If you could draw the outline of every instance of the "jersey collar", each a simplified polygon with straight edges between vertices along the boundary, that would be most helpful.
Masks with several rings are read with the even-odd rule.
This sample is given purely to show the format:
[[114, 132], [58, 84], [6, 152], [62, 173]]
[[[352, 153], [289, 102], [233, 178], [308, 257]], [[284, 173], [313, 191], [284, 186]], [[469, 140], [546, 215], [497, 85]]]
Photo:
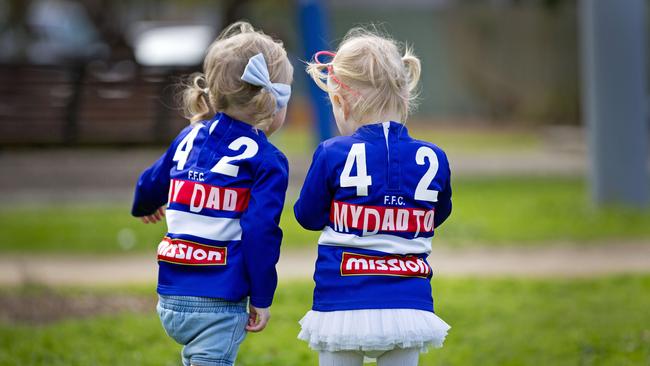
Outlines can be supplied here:
[[[384, 131], [385, 131], [384, 123], [380, 122], [379, 123], [369, 124], [359, 127], [352, 136], [367, 137], [384, 137], [385, 135]], [[388, 131], [397, 134], [399, 138], [405, 137], [409, 137], [408, 130], [406, 126], [400, 123], [394, 121], [390, 121], [389, 124]]]
[[266, 139], [266, 135], [263, 131], [256, 128], [250, 124], [236, 119], [224, 113], [220, 112], [216, 114], [208, 125], [210, 125], [215, 122], [217, 123], [216, 129], [232, 129], [238, 131], [242, 131], [251, 132], [257, 134]]

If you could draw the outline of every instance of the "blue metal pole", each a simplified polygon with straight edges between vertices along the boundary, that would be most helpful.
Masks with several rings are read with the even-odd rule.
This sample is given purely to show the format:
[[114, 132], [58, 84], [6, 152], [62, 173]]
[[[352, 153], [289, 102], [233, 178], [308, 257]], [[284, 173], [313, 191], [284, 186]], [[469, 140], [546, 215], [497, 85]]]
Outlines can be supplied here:
[[[303, 45], [306, 60], [311, 60], [316, 51], [329, 49], [329, 32], [326, 12], [323, 5], [323, 1], [319, 0], [299, 0], [298, 3], [299, 22], [302, 35]], [[317, 133], [317, 138], [321, 141], [332, 137], [333, 116], [328, 101], [327, 94], [316, 86], [311, 80], [308, 80], [310, 98], [315, 121], [315, 125]]]
[[621, 204], [640, 207], [648, 206], [649, 198], [648, 148], [647, 42], [646, 0], [615, 1], [611, 0], [581, 0], [581, 17], [583, 118], [587, 127], [591, 162], [591, 188], [594, 201], [598, 204]]

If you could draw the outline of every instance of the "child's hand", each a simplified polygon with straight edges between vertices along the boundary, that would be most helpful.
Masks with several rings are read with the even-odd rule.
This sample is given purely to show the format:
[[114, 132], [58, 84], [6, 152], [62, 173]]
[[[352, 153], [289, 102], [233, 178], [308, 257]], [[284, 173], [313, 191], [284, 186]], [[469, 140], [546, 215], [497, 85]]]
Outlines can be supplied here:
[[142, 222], [146, 224], [151, 223], [156, 223], [162, 220], [162, 219], [165, 215], [165, 210], [163, 205], [162, 207], [158, 208], [158, 210], [151, 215], [141, 217]]
[[258, 308], [252, 305], [249, 305], [249, 316], [248, 323], [245, 330], [252, 332], [259, 332], [263, 330], [266, 326], [270, 318], [270, 308]]

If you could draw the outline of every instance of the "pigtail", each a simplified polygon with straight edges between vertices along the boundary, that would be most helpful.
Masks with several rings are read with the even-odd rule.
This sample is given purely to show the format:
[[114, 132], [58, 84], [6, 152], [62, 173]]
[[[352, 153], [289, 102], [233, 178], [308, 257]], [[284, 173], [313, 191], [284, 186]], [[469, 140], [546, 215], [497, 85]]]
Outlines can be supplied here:
[[418, 57], [415, 55], [410, 47], [406, 46], [402, 62], [404, 65], [406, 72], [408, 90], [407, 107], [407, 111], [411, 112], [415, 110], [417, 106], [417, 101], [419, 96], [418, 87], [421, 74], [421, 63]]
[[408, 82], [408, 88], [409, 92], [413, 95], [417, 90], [418, 85], [421, 73], [421, 63], [418, 57], [414, 55], [412, 50], [407, 46], [402, 60], [404, 65], [407, 72]]
[[253, 117], [256, 122], [255, 127], [262, 130], [266, 130], [272, 123], [276, 110], [277, 101], [273, 94], [262, 89], [250, 101], [251, 108], [254, 112]]
[[324, 91], [329, 92], [327, 84], [327, 76], [328, 78], [327, 70], [328, 64], [323, 64], [315, 62], [310, 62], [312, 63], [307, 63], [306, 70], [307, 73], [312, 79], [318, 87]]
[[188, 84], [186, 82], [182, 95], [182, 104], [184, 108], [185, 117], [189, 119], [191, 124], [203, 120], [210, 119], [214, 114], [210, 106], [209, 96], [210, 92], [206, 84], [205, 76], [201, 73], [195, 73], [190, 76]]

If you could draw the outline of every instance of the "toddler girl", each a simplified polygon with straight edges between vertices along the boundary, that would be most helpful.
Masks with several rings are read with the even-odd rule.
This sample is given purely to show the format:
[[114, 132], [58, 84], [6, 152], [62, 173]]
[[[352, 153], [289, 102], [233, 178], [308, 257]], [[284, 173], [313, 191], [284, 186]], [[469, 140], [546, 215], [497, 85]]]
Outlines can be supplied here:
[[336, 53], [319, 51], [307, 70], [316, 83], [328, 93], [338, 128], [343, 136], [329, 139], [318, 146], [294, 210], [297, 220], [305, 229], [321, 231], [314, 279], [316, 283], [312, 310], [303, 317], [299, 337], [319, 352], [320, 366], [353, 366], [362, 364], [364, 357], [377, 358], [378, 366], [395, 365], [404, 366], [417, 365], [419, 353], [431, 346], [440, 348], [450, 327], [434, 314], [430, 281], [433, 271], [426, 261], [434, 231], [451, 213], [450, 169], [445, 153], [434, 144], [411, 138], [404, 124], [410, 109], [420, 74], [420, 61], [407, 49], [402, 56], [394, 40], [360, 29], [355, 29], [348, 33]]
[[[290, 94], [293, 70], [283, 46], [244, 21], [229, 26], [209, 48], [203, 66], [205, 74], [195, 75], [184, 93], [184, 103], [191, 124], [180, 133], [163, 156], [142, 174], [137, 184], [132, 213], [146, 222], [158, 222], [164, 213], [161, 207], [166, 204], [167, 233], [158, 247], [159, 278], [157, 290], [159, 295], [158, 312], [165, 330], [174, 340], [183, 345], [182, 358], [184, 365], [233, 365], [246, 331], [260, 331], [266, 326], [277, 281], [275, 266], [278, 261], [282, 232], [278, 225], [283, 207], [288, 178], [288, 167], [286, 157], [265, 138], [282, 126]], [[245, 313], [248, 302], [250, 314]]]

